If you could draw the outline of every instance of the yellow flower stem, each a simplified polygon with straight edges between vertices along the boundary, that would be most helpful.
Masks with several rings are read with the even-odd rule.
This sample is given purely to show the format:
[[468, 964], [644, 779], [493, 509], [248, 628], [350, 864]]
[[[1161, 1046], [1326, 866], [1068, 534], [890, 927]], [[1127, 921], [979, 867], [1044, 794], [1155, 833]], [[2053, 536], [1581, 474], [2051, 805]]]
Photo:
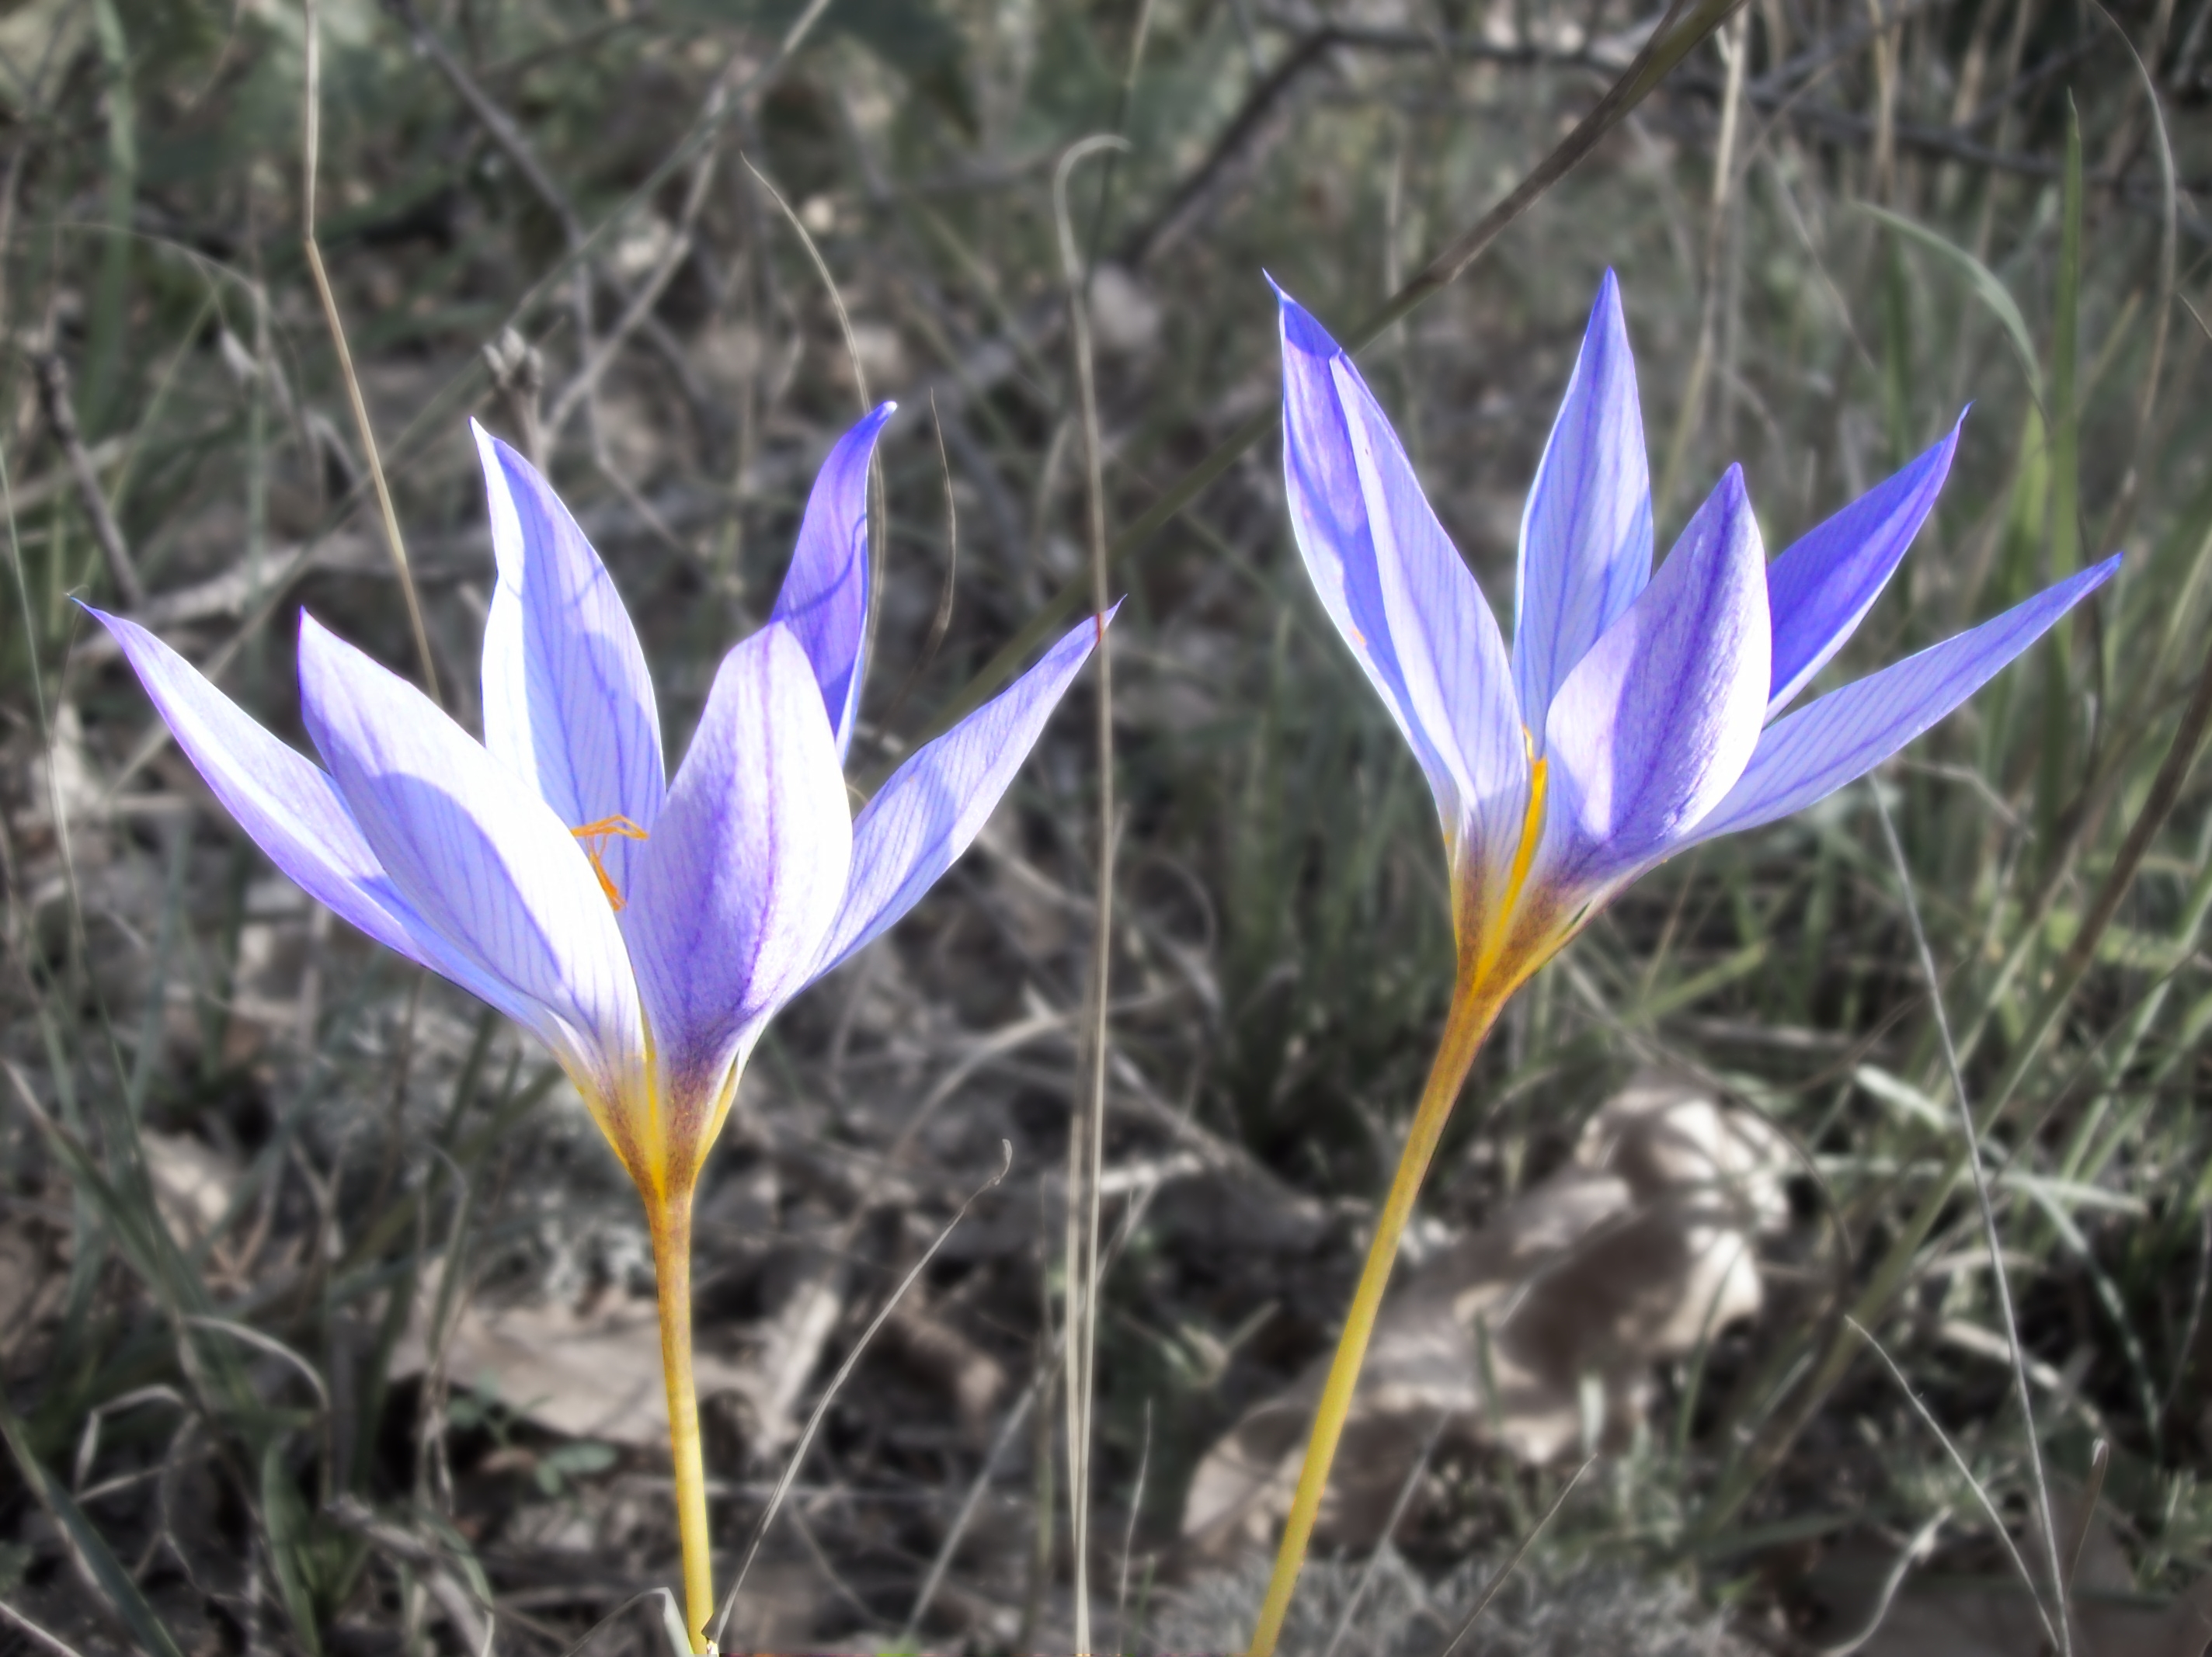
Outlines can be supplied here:
[[1281, 1634], [1388, 1281], [1414, 1203], [1458, 1093], [1504, 998], [1485, 991], [1479, 979], [1456, 989], [1445, 1029], [1376, 1229], [1316, 1411], [1297, 1486], [1263, 1605], [1249, 1649], [1248, 1657], [1270, 1657]]
[[679, 1193], [648, 1196], [647, 1205], [655, 1259], [658, 1307], [668, 1408], [675, 1496], [683, 1557], [687, 1628], [695, 1655], [710, 1650], [706, 1631], [715, 1611], [702, 1442], [693, 1363], [690, 1267], [693, 1193], [688, 1187]]

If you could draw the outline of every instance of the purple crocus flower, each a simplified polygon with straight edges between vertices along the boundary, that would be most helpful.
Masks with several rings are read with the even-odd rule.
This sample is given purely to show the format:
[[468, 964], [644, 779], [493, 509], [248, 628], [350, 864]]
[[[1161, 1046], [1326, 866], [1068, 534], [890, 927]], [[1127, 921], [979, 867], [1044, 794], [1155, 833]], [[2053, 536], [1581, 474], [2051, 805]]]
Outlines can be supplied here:
[[1398, 1242], [1451, 1107], [1484, 1037], [1507, 998], [1631, 880], [1689, 846], [1789, 816], [1863, 775], [1949, 713], [2114, 572], [2118, 556], [2080, 572], [1977, 628], [1793, 710], [1791, 705], [1865, 616], [1930, 511], [1955, 449], [1958, 430], [1768, 562], [1738, 468], [1730, 468], [1654, 572], [1652, 508], [1634, 372], [1615, 280], [1607, 274], [1523, 514], [1512, 646], [1429, 505], [1389, 421], [1350, 359], [1304, 310], [1279, 291], [1286, 486], [1294, 534], [1320, 598], [1416, 755], [1437, 801], [1449, 865], [1458, 974], [1449, 1019], [1350, 1309], [1249, 1657], [1267, 1657], [1278, 1637]]
[[250, 837], [308, 894], [380, 943], [448, 979], [538, 1034], [568, 1073], [645, 1200], [656, 1244], [692, 1635], [701, 1648], [711, 1599], [690, 1357], [688, 1267], [691, 1193], [756, 1041], [779, 1008], [896, 922], [970, 844], [1102, 633], [1106, 617], [1085, 619], [1013, 686], [901, 764], [855, 820], [842, 774], [858, 710], [868, 603], [866, 476], [876, 439], [895, 406], [885, 403], [842, 437], [817, 476], [784, 586], [768, 623], [724, 657], [683, 765], [666, 780], [655, 696], [635, 632], [602, 562], [542, 476], [510, 447], [477, 428], [498, 570], [483, 658], [483, 742], [470, 736], [417, 690], [303, 614], [299, 652], [301, 713], [326, 769], [275, 738], [146, 628], [99, 611], [185, 752]]
[[1415, 751], [1436, 798], [1451, 862], [1462, 976], [1508, 993], [1623, 886], [1662, 860], [1703, 841], [1784, 817], [1861, 776], [1950, 712], [2117, 569], [2116, 555], [1970, 631], [1791, 711], [1788, 710], [1867, 614], [1930, 511], [1954, 455], [1958, 429], [1768, 562], [1738, 467], [1730, 467], [1655, 573], [1648, 473], [1634, 373], [1614, 277], [1607, 272], [1524, 511], [1511, 652], [1470, 572], [1438, 523], [1386, 417], [1350, 359], [1296, 301], [1280, 297], [1287, 488], [1295, 536], [1322, 602]]

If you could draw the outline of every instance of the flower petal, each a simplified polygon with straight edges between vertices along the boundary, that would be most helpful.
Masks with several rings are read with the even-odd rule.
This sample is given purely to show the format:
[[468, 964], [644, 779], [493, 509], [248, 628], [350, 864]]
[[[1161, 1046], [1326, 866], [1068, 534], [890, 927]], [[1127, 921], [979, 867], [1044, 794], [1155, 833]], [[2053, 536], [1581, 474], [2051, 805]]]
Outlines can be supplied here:
[[523, 1019], [548, 1041], [601, 1104], [629, 1097], [645, 1047], [637, 998], [620, 933], [585, 854], [550, 809], [418, 691], [304, 615], [299, 646], [302, 716], [362, 835], [400, 893], [460, 957], [528, 1008]]
[[[1445, 825], [1461, 870], [1481, 881], [1503, 881], [1522, 835], [1530, 772], [1528, 737], [1523, 729], [1502, 634], [1471, 573], [1437, 519], [1386, 417], [1348, 359], [1340, 355], [1329, 364], [1363, 498], [1382, 598], [1407, 704], [1421, 728], [1431, 735], [1458, 799], [1458, 816]], [[1479, 908], [1483, 899], [1480, 886], [1466, 895]]]
[[1767, 716], [1771, 720], [1795, 697], [1855, 631], [1907, 551], [1943, 486], [1957, 444], [1963, 415], [1947, 436], [1905, 467], [1814, 528], [1777, 556], [1768, 568], [1769, 601], [1772, 617], [1772, 678]]
[[1523, 759], [1517, 713], [1510, 702], [1495, 623], [1468, 572], [1423, 497], [1388, 422], [1349, 360], [1308, 313], [1278, 288], [1283, 355], [1285, 479], [1294, 533], [1318, 597], [1383, 701], [1425, 772], [1450, 840], [1458, 842], [1470, 820], [1481, 822], [1497, 797], [1512, 788], [1492, 754], [1504, 732], [1516, 762]]
[[1648, 587], [1569, 675], [1552, 705], [1547, 733], [1552, 750], [1551, 804], [1538, 877], [1565, 892], [1597, 895], [1666, 854], [1737, 781], [1758, 743], [1770, 680], [1771, 655], [1764, 552], [1739, 468], [1732, 467], [1690, 523]]
[[1519, 551], [1513, 662], [1521, 707], [1541, 748], [1552, 701], [1579, 662], [1644, 590], [1651, 571], [1653, 536], [1648, 466], [1634, 367], [1614, 274], [1608, 270], [1601, 283], [1565, 394], [1524, 509]]
[[[650, 676], [632, 622], [597, 553], [541, 474], [522, 456], [471, 422], [485, 479], [498, 577], [486, 624], [482, 670], [485, 748], [537, 789], [556, 816], [570, 830], [621, 816], [650, 832], [665, 786], [659, 720]], [[608, 872], [619, 889], [628, 889], [635, 843], [611, 835], [601, 848]]]
[[767, 1019], [806, 983], [844, 891], [851, 852], [851, 817], [818, 686], [802, 645], [788, 627], [772, 622], [726, 654], [646, 854], [623, 921], [655, 1041], [672, 1156], [701, 1155], [726, 1102], [724, 1083]]
[[885, 782], [854, 824], [851, 873], [841, 907], [822, 950], [819, 973], [826, 973], [864, 948], [906, 914], [971, 843], [1030, 752], [1047, 719], [1112, 619], [1112, 611], [1073, 627], [1016, 683], [910, 756]]
[[897, 405], [886, 401], [844, 434], [825, 460], [811, 489], [793, 558], [770, 619], [786, 625], [802, 645], [819, 684], [840, 766], [848, 750], [860, 692], [869, 593], [867, 502], [867, 469], [878, 434]]
[[1817, 801], [1868, 772], [1946, 716], [2033, 642], [2078, 602], [2111, 577], [2121, 561], [2117, 554], [1961, 634], [1819, 698], [1766, 729], [1741, 779], [1694, 832], [1697, 841], [1773, 822]]
[[453, 981], [524, 1023], [535, 1010], [456, 954], [398, 890], [363, 837], [329, 775], [257, 723], [181, 657], [141, 626], [86, 606], [114, 637], [181, 749], [247, 835], [307, 895], [380, 944]]

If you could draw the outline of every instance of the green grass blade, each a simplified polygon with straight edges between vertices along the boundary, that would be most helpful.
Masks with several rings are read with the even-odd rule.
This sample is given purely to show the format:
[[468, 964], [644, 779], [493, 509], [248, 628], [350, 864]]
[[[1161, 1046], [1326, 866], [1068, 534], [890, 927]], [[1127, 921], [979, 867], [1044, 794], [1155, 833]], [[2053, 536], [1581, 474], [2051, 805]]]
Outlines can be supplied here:
[[1858, 203], [1856, 208], [1944, 260], [1966, 276], [1975, 295], [2000, 323], [2027, 378], [2032, 393], [2039, 403], [2044, 400], [2045, 380], [2025, 317], [2005, 285], [1980, 259], [1931, 229], [1893, 211], [1870, 203]]

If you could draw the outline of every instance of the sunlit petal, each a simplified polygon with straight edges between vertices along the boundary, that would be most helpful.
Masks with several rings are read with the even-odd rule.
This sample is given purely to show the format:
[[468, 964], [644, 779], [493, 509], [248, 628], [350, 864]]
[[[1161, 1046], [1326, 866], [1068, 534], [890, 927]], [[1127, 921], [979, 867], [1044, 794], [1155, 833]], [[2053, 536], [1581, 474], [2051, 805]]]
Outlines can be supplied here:
[[1521, 838], [1530, 776], [1528, 737], [1522, 725], [1503, 638], [1472, 574], [1438, 523], [1383, 412], [1347, 358], [1340, 355], [1331, 365], [1375, 552], [1377, 578], [1406, 700], [1420, 727], [1431, 734], [1458, 800], [1458, 820], [1448, 821], [1467, 921], [1476, 921], [1505, 878]]
[[370, 848], [328, 774], [263, 728], [176, 652], [137, 623], [86, 607], [112, 634], [173, 737], [224, 807], [276, 865], [315, 900], [379, 943], [448, 979], [526, 1023], [537, 1013], [534, 1006], [457, 953], [401, 894]]
[[1422, 767], [1452, 842], [1499, 816], [1510, 816], [1525, 779], [1525, 756], [1496, 624], [1462, 561], [1437, 522], [1386, 420], [1348, 359], [1307, 312], [1279, 291], [1284, 370], [1285, 476], [1294, 535], [1323, 606], [1384, 701]]
[[1767, 574], [1772, 624], [1771, 686], [1767, 717], [1775, 718], [1850, 637], [1899, 563], [1930, 511], [1947, 476], [1960, 434], [1956, 422], [1947, 436], [1904, 468], [1800, 538], [1771, 562]]
[[860, 692], [869, 592], [867, 469], [878, 434], [897, 405], [886, 401], [841, 437], [818, 472], [806, 507], [794, 553], [770, 619], [786, 624], [803, 646], [820, 687], [838, 762], [842, 764], [848, 750]]
[[851, 847], [851, 817], [817, 683], [803, 647], [788, 628], [773, 622], [727, 652], [653, 835], [638, 861], [639, 877], [622, 919], [653, 1030], [672, 1152], [689, 1145], [700, 1155], [726, 1102], [724, 1083], [767, 1019], [807, 982], [845, 890]]
[[1643, 591], [1651, 571], [1653, 535], [1647, 458], [1635, 374], [1616, 280], [1608, 270], [1600, 288], [1561, 408], [1553, 428], [1524, 510], [1519, 549], [1513, 664], [1520, 705], [1541, 747], [1553, 701], [1580, 661]]
[[1547, 724], [1553, 764], [1544, 856], [1537, 877], [1560, 889], [1598, 892], [1665, 855], [1735, 784], [1757, 745], [1771, 678], [1764, 552], [1739, 470], [1732, 467], [1692, 519], [1646, 589], [1571, 673], [1553, 702]]
[[[649, 832], [665, 795], [665, 773], [656, 703], [647, 667], [631, 620], [596, 551], [540, 473], [514, 450], [472, 424], [484, 475], [498, 577], [486, 622], [483, 667], [485, 748], [535, 787], [555, 815], [571, 829], [619, 816]], [[607, 872], [619, 889], [629, 884], [635, 843], [615, 836], [602, 847]]]
[[1025, 759], [1044, 725], [1112, 618], [1110, 613], [1073, 627], [1013, 685], [910, 756], [888, 779], [854, 824], [851, 872], [846, 894], [822, 952], [820, 972], [829, 971], [882, 934], [913, 907], [975, 839]]
[[1946, 716], [2033, 642], [2078, 602], [2112, 577], [2121, 561], [2116, 555], [2040, 592], [1984, 624], [1819, 698], [1766, 729], [1742, 778], [1694, 832], [1696, 841], [1755, 827], [1798, 811], [1862, 775]]
[[302, 716], [363, 839], [403, 896], [462, 958], [536, 1010], [527, 1020], [605, 1098], [626, 1095], [644, 1045], [637, 998], [621, 935], [585, 855], [551, 809], [417, 690], [303, 616], [300, 652]]

